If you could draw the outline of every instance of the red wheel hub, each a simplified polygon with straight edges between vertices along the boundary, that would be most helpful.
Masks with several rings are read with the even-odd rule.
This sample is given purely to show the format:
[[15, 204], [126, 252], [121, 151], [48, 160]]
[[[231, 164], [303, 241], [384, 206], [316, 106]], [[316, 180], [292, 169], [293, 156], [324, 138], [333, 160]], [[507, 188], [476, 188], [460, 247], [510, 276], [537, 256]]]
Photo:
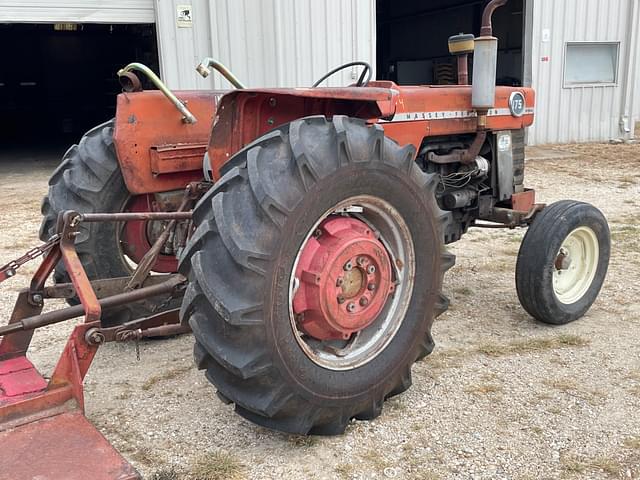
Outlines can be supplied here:
[[295, 275], [299, 284], [293, 300], [293, 309], [298, 326], [305, 333], [319, 340], [348, 339], [352, 334], [362, 330], [372, 324], [382, 310], [394, 286], [389, 255], [385, 247], [374, 235], [368, 225], [359, 220], [346, 217], [330, 217], [321, 223], [314, 235], [306, 242], [301, 253]]
[[[134, 263], [139, 263], [150, 248], [155, 240], [154, 229], [155, 226], [161, 227], [160, 222], [134, 221], [130, 221], [125, 223], [120, 239], [123, 251]], [[131, 198], [123, 211], [124, 212], [145, 212], [156, 211], [154, 203], [154, 199], [153, 195], [139, 195]], [[160, 252], [152, 270], [159, 273], [172, 273], [177, 271], [178, 261], [174, 255], [165, 255]], [[160, 227], [159, 232], [163, 231]]]

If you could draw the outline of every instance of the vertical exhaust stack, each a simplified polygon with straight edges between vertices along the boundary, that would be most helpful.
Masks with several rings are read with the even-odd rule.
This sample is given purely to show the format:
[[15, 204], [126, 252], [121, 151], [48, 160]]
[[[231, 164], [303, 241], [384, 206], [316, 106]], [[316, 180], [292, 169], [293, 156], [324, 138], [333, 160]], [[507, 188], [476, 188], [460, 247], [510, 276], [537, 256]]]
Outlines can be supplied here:
[[497, 68], [498, 39], [493, 36], [492, 21], [492, 16], [496, 9], [505, 5], [509, 0], [492, 0], [484, 10], [482, 18], [482, 26], [480, 36], [475, 39], [475, 47], [473, 69], [472, 96], [472, 106], [478, 113], [478, 124], [479, 128], [486, 128], [487, 111], [495, 106], [495, 99]]

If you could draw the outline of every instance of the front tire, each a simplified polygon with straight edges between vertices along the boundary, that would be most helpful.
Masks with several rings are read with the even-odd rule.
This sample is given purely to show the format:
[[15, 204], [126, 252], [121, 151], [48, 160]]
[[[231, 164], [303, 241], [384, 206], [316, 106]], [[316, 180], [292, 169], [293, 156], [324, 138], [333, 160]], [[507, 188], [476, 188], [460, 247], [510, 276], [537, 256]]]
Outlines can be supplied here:
[[[384, 400], [407, 389], [411, 383], [411, 365], [434, 349], [430, 329], [435, 317], [446, 309], [448, 302], [440, 292], [444, 272], [453, 265], [454, 257], [443, 252], [441, 226], [451, 220], [449, 214], [439, 210], [434, 201], [436, 177], [422, 172], [414, 161], [414, 150], [387, 140], [380, 126], [368, 126], [362, 121], [336, 116], [331, 122], [322, 117], [303, 118], [266, 135], [236, 155], [232, 168], [197, 205], [193, 216], [197, 228], [181, 259], [180, 271], [190, 278], [181, 313], [182, 321], [188, 321], [195, 335], [195, 360], [226, 402], [233, 402], [238, 413], [253, 422], [271, 429], [297, 434], [340, 434], [352, 418], [371, 419], [380, 414]], [[411, 270], [413, 276], [410, 290], [397, 295], [406, 295], [406, 306], [397, 325], [389, 330], [386, 343], [371, 335], [371, 343], [362, 343], [363, 352], [371, 345], [371, 354], [353, 358], [354, 362], [331, 362], [330, 350], [351, 335], [347, 327], [342, 340], [326, 323], [301, 333], [292, 305], [294, 278], [300, 255], [315, 236], [324, 235], [330, 220], [348, 229], [363, 224], [377, 230], [396, 267]], [[414, 256], [405, 255], [413, 264], [397, 263], [392, 238], [385, 238], [385, 228], [373, 220], [377, 206], [406, 226]], [[372, 240], [372, 253], [383, 250]], [[374, 323], [352, 335], [364, 334]], [[307, 281], [322, 283], [320, 276]], [[332, 276], [330, 288], [338, 288]], [[324, 353], [314, 357], [313, 348]], [[324, 339], [315, 343], [313, 334]]]
[[595, 301], [600, 291], [607, 273], [610, 255], [610, 233], [606, 219], [600, 211], [591, 205], [575, 201], [562, 201], [550, 205], [537, 216], [525, 236], [519, 251], [516, 268], [516, 285], [518, 296], [523, 307], [528, 313], [541, 322], [557, 325], [563, 325], [581, 318], [589, 309]]

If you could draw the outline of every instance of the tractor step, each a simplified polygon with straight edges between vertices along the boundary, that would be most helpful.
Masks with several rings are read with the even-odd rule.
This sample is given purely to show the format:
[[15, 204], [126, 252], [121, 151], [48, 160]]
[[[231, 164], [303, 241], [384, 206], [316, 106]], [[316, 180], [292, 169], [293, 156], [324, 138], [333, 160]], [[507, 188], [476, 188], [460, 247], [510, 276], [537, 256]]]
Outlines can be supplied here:
[[87, 480], [140, 480], [141, 476], [109, 443], [105, 437], [93, 426], [79, 410], [75, 410], [34, 421], [0, 433], [0, 455], [2, 459], [0, 473], [0, 480]]

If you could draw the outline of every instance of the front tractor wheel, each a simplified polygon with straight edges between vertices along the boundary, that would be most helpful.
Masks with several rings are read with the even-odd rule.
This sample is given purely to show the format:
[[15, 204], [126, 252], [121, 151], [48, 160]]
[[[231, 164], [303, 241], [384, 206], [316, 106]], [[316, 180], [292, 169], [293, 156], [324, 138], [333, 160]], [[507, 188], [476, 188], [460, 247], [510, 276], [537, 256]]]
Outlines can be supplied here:
[[379, 416], [385, 399], [410, 387], [412, 364], [432, 351], [431, 326], [435, 317], [446, 309], [447, 302], [440, 292], [444, 271], [453, 265], [453, 256], [443, 253], [441, 228], [450, 218], [434, 204], [435, 178], [422, 172], [413, 160], [414, 152], [385, 138], [381, 128], [337, 115], [331, 122], [320, 116], [296, 121], [259, 139], [231, 160], [233, 167], [197, 205], [193, 218], [197, 228], [182, 256], [180, 269], [190, 280], [181, 312], [195, 333], [195, 359], [224, 400], [235, 403], [236, 411], [245, 418], [269, 428], [297, 434], [340, 434], [352, 418], [369, 419]]
[[540, 321], [561, 326], [581, 318], [595, 302], [606, 276], [610, 254], [610, 234], [607, 222], [601, 212], [591, 205], [574, 201], [562, 201], [551, 205], [536, 217], [525, 237], [519, 252], [516, 268], [516, 286], [520, 302], [527, 312]]

